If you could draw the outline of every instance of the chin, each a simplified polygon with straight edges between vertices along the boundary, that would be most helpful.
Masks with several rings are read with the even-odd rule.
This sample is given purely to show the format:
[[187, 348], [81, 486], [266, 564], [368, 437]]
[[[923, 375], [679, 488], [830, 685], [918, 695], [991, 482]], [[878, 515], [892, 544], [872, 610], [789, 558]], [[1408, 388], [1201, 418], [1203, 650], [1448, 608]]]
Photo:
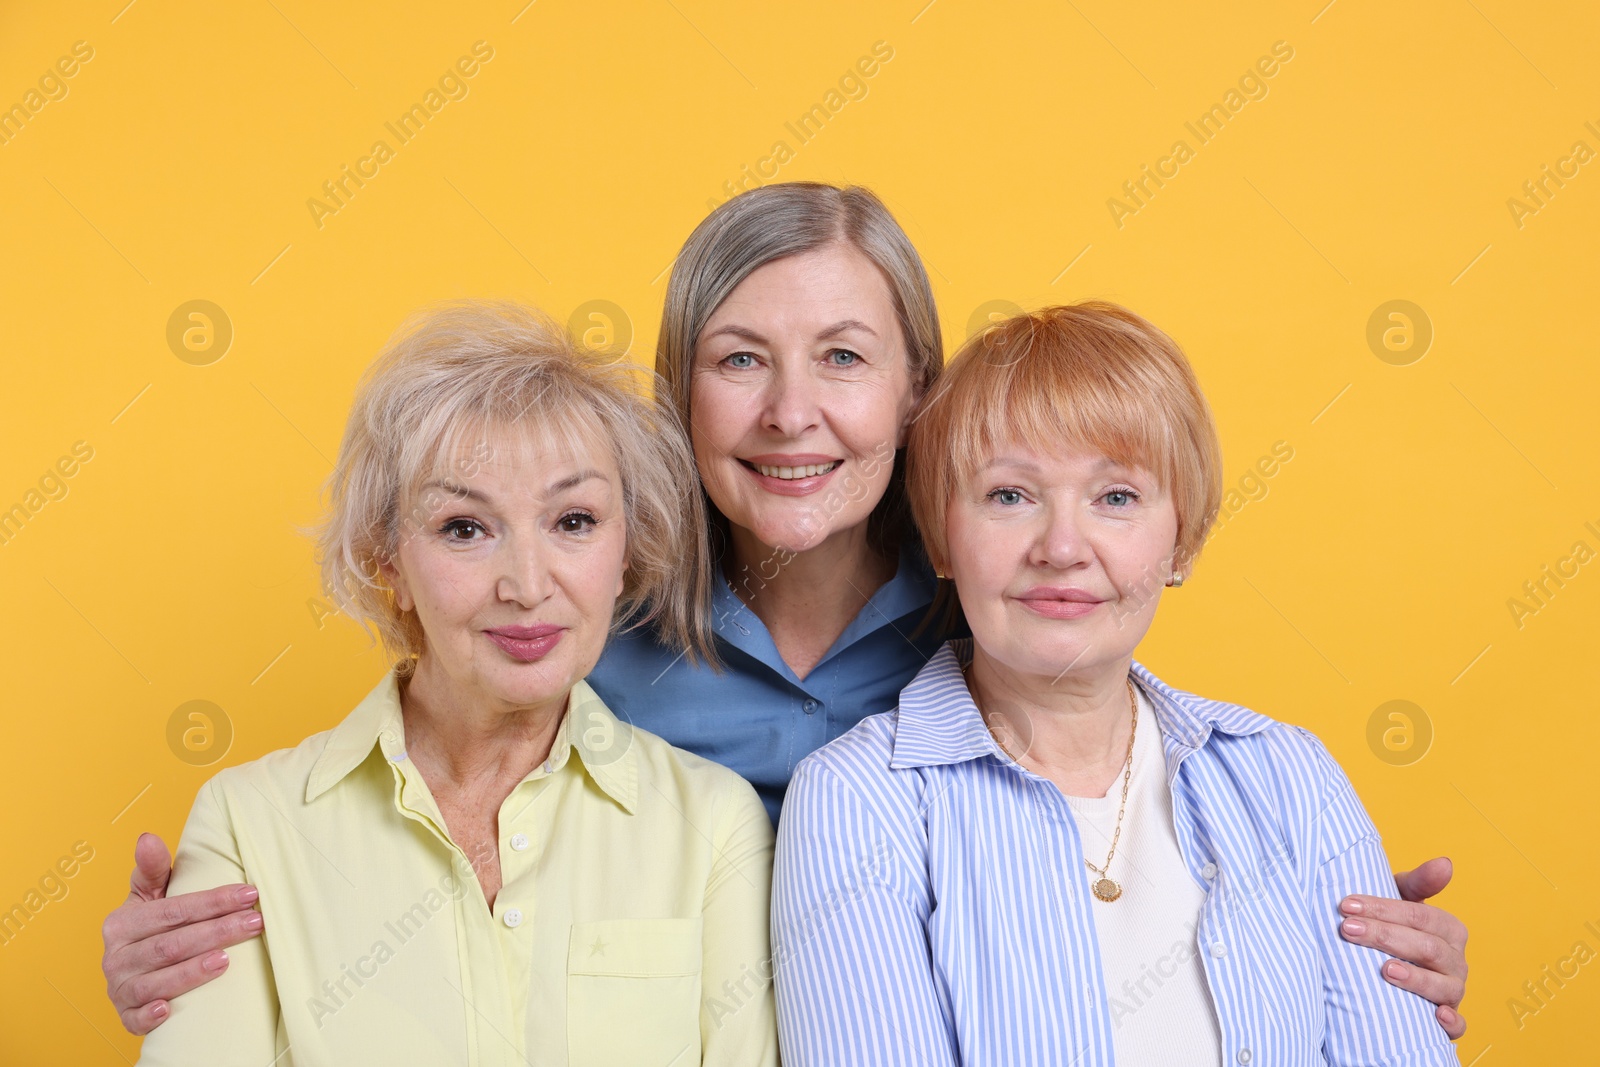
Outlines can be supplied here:
[[1070, 669], [1074, 671], [1081, 670], [1101, 660], [1103, 656], [1097, 655], [1095, 642], [1082, 640], [1062, 641], [1058, 639], [1053, 641], [1036, 634], [1026, 636], [1011, 646], [1012, 655], [1006, 657], [1007, 665], [1017, 672], [1038, 677], [1057, 678]]
[[762, 544], [791, 553], [799, 553], [815, 547], [834, 531], [831, 524], [808, 522], [805, 513], [782, 516], [764, 517], [752, 524], [751, 529]]
[[500, 667], [487, 680], [491, 691], [507, 703], [526, 704], [541, 703], [565, 691], [573, 679], [567, 663], [552, 663], [547, 659], [529, 664], [508, 663]]

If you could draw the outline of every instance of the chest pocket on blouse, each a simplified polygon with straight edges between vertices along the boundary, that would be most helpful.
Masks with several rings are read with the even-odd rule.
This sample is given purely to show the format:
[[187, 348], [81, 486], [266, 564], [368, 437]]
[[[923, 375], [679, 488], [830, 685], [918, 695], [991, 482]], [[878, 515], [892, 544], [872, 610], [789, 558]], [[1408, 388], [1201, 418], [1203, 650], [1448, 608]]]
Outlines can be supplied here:
[[631, 1064], [687, 1065], [700, 1063], [700, 1016], [702, 949], [702, 920], [698, 918], [607, 920], [572, 924], [569, 944], [567, 1033], [570, 1067], [614, 1067]]

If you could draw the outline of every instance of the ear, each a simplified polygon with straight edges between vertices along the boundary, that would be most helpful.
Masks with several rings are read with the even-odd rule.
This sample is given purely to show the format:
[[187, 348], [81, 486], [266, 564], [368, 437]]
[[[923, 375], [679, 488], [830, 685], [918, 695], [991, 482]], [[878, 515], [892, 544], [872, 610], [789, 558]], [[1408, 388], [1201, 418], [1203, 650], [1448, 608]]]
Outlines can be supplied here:
[[913, 421], [913, 413], [917, 410], [914, 404], [912, 409], [902, 421], [897, 432], [895, 448], [898, 451], [907, 447], [910, 429]]
[[409, 585], [403, 573], [394, 565], [392, 557], [385, 555], [378, 565], [378, 571], [393, 592], [397, 608], [403, 612], [414, 610], [415, 600], [409, 589]]
[[912, 391], [909, 404], [898, 428], [895, 448], [899, 451], [907, 446], [910, 430], [921, 408], [923, 399], [926, 394], [926, 385], [915, 385]]

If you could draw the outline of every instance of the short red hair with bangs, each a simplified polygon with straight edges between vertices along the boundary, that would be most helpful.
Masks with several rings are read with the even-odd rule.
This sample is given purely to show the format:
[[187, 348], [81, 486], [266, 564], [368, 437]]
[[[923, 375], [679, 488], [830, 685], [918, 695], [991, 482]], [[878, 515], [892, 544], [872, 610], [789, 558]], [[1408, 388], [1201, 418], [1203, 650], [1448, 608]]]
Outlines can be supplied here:
[[1173, 340], [1145, 319], [1116, 304], [1095, 301], [1047, 308], [1001, 321], [966, 342], [933, 384], [913, 423], [907, 450], [907, 490], [930, 561], [943, 574], [950, 560], [944, 522], [951, 495], [1007, 444], [1017, 443], [1047, 455], [1068, 448], [1092, 451], [1151, 472], [1174, 501], [1178, 530], [1173, 559], [1173, 573], [1187, 575], [1219, 510], [1222, 492], [1220, 445], [1211, 412], [1189, 362]]

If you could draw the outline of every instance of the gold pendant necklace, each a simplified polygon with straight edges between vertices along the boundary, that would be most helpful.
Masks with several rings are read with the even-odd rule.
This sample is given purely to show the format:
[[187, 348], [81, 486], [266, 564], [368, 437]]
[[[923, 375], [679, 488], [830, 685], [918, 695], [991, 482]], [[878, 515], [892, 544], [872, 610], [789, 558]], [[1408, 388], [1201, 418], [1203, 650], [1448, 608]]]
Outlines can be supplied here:
[[[1131, 778], [1131, 764], [1137, 728], [1137, 699], [1130, 677], [1126, 682], [1129, 696], [1132, 725], [1125, 761], [1121, 799], [1111, 847], [1104, 865], [1098, 868], [1086, 858], [1084, 862], [1088, 868], [1100, 877], [1091, 884], [1092, 895], [1104, 902], [1113, 902], [1121, 897], [1123, 890], [1121, 884], [1108, 876], [1107, 871], [1114, 856], [1119, 840]], [[1020, 765], [1019, 757], [1013, 756], [997, 736], [996, 742], [1007, 755]], [[962, 665], [961, 670], [965, 682], [968, 665]]]
[[1131, 778], [1131, 765], [1137, 726], [1137, 700], [1130, 678], [1127, 683], [1132, 721], [1132, 726], [1124, 768], [1121, 798], [1116, 825], [1110, 850], [1103, 866], [1098, 867], [1085, 858], [1084, 862], [1088, 868], [1100, 877], [1092, 883], [1093, 896], [1104, 902], [1114, 902], [1123, 894], [1122, 885], [1107, 874], [1118, 844]]

